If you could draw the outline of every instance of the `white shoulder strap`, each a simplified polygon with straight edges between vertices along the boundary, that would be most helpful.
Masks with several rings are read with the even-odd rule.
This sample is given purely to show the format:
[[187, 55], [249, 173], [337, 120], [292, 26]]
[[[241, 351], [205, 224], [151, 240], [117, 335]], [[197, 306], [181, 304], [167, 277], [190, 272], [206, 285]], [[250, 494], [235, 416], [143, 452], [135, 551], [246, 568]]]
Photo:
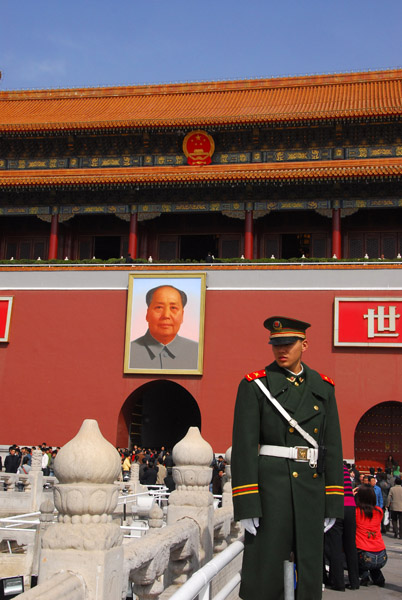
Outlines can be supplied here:
[[318, 444], [315, 439], [300, 426], [295, 419], [292, 418], [289, 414], [273, 396], [267, 388], [259, 379], [254, 379], [255, 382], [259, 387], [264, 394], [268, 399], [282, 415], [292, 427], [294, 427], [306, 441], [308, 441], [311, 446], [318, 449]]

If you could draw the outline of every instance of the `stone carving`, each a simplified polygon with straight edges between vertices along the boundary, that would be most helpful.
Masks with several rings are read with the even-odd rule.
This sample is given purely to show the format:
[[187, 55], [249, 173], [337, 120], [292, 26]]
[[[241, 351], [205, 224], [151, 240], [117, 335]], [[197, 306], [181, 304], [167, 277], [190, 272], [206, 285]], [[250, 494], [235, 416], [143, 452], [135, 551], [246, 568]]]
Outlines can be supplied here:
[[78, 434], [60, 450], [56, 458], [54, 469], [59, 482], [54, 487], [54, 501], [59, 514], [57, 523], [50, 526], [45, 532], [42, 539], [42, 552], [39, 575], [39, 582], [53, 576], [68, 564], [71, 571], [83, 576], [88, 587], [88, 598], [119, 598], [122, 587], [122, 570], [115, 567], [123, 561], [122, 534], [118, 522], [113, 521], [112, 515], [118, 500], [118, 485], [114, 484], [121, 471], [120, 458], [115, 448], [101, 435], [97, 422], [93, 420], [85, 420]]
[[225, 457], [226, 461], [226, 465], [223, 484], [222, 497], [222, 506], [224, 507], [228, 506], [233, 508], [232, 492], [231, 475], [231, 460], [232, 446], [226, 452]]
[[167, 519], [168, 525], [186, 516], [194, 519], [200, 527], [201, 547], [199, 559], [202, 565], [212, 557], [213, 549], [213, 497], [208, 487], [212, 477], [211, 465], [213, 458], [213, 451], [211, 446], [202, 438], [198, 428], [190, 427], [187, 434], [173, 449], [172, 455], [175, 463], [172, 474], [176, 484], [176, 490], [170, 495]]
[[152, 528], [158, 528], [162, 527], [163, 523], [163, 512], [161, 508], [155, 503], [152, 507], [149, 513], [149, 527]]
[[53, 549], [71, 549], [92, 551], [99, 550], [108, 550], [121, 544], [122, 540], [121, 530], [112, 523], [99, 525], [95, 523], [90, 523], [84, 527], [80, 524], [64, 524], [61, 526], [49, 528], [43, 536], [42, 544], [42, 548]]
[[176, 489], [170, 496], [169, 505], [184, 505], [189, 504], [193, 506], [207, 506], [213, 504], [213, 498], [209, 491], [209, 485], [211, 480], [212, 474], [211, 464], [213, 459], [213, 451], [211, 447], [201, 436], [198, 427], [190, 427], [186, 436], [174, 446], [172, 455], [175, 465], [173, 468], [173, 477], [176, 484]]
[[[113, 483], [117, 478], [120, 473], [121, 467], [119, 455], [116, 449], [103, 437], [95, 420], [86, 419], [83, 423], [77, 435], [60, 450], [55, 460], [54, 468], [55, 474], [59, 481], [64, 484], [75, 482], [96, 483]], [[91, 458], [96, 457], [96, 460], [91, 460]]]
[[[210, 466], [213, 456], [212, 448], [201, 436], [198, 428], [190, 428], [185, 438], [173, 448], [174, 473], [177, 489], [172, 495], [168, 510], [168, 526], [162, 527], [163, 512], [156, 503], [151, 509], [149, 516], [150, 531], [146, 536], [123, 545], [119, 524], [111, 520], [111, 513], [116, 506], [118, 485], [113, 483], [120, 471], [120, 460], [116, 451], [101, 435], [96, 421], [84, 421], [82, 428], [75, 438], [60, 451], [55, 469], [59, 482], [55, 484], [55, 502], [59, 511], [59, 521], [53, 524], [53, 504], [47, 500], [41, 507], [42, 550], [39, 561], [39, 585], [21, 597], [49, 600], [64, 597], [70, 600], [104, 600], [126, 598], [129, 581], [139, 600], [155, 600], [168, 597], [201, 565], [211, 558], [214, 546], [216, 551], [222, 551], [230, 541], [240, 533], [238, 528], [232, 525], [233, 512], [229, 503], [214, 512], [209, 487], [212, 471]], [[92, 460], [82, 461], [83, 455], [98, 457], [96, 462], [102, 464], [101, 471]], [[230, 469], [224, 487], [224, 496], [230, 492]], [[138, 469], [135, 465], [132, 469], [133, 480], [138, 479]], [[230, 463], [230, 448], [225, 455]], [[95, 467], [90, 472], [86, 464], [90, 464]]]
[[41, 471], [42, 469], [42, 453], [40, 449], [36, 449], [32, 451], [31, 469], [31, 473], [33, 471]]

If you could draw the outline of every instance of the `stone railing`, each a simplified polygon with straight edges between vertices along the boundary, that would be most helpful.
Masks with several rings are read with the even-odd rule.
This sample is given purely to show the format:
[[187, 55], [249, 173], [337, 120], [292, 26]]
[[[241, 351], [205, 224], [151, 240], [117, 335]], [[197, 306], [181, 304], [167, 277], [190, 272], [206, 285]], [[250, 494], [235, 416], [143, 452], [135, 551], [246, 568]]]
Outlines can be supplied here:
[[[121, 600], [132, 592], [141, 600], [155, 600], [167, 598], [200, 567], [210, 560], [214, 553], [223, 550], [229, 542], [239, 536], [239, 529], [233, 525], [231, 500], [228, 493], [230, 481], [225, 482], [223, 496], [223, 507], [214, 511], [212, 495], [209, 490], [212, 472], [210, 465], [213, 457], [212, 448], [201, 436], [197, 428], [191, 427], [186, 435], [173, 449], [175, 490], [170, 496], [165, 526], [162, 509], [155, 503], [149, 514], [149, 532], [142, 538], [124, 543], [119, 521], [114, 512], [118, 501], [119, 485], [115, 483], [120, 473], [120, 458], [115, 448], [102, 437], [96, 421], [88, 420], [83, 423], [78, 435], [61, 449], [55, 461], [55, 471], [58, 481], [54, 487], [54, 500], [58, 515], [57, 523], [51, 523], [53, 505], [43, 505], [38, 537], [40, 546], [37, 563], [39, 576], [37, 587], [19, 596], [21, 600], [27, 598], [62, 598], [66, 600]], [[91, 463], [91, 471], [81, 457], [96, 454], [98, 460]], [[133, 487], [138, 493], [137, 478], [133, 477]], [[217, 592], [219, 587], [218, 581], [214, 587]]]
[[0, 472], [0, 516], [15, 514], [21, 514], [38, 511], [41, 504], [53, 487], [57, 481], [57, 477], [44, 476], [41, 468], [42, 452], [39, 450], [34, 450], [32, 454], [32, 467], [28, 474], [19, 474]]
[[26, 600], [87, 600], [85, 582], [81, 576], [67, 572], [63, 572], [55, 575], [50, 579], [20, 595], [17, 597]]
[[33, 484], [35, 480], [39, 480], [44, 489], [52, 489], [55, 483], [57, 483], [57, 478], [53, 476], [44, 476], [42, 472], [34, 472], [27, 474], [3, 473], [0, 474], [0, 481], [3, 485], [3, 489], [0, 493], [20, 492], [27, 494], [32, 492]]
[[186, 579], [198, 566], [199, 542], [199, 527], [191, 518], [184, 518], [170, 526], [152, 531], [138, 541], [124, 545], [124, 559], [123, 592], [127, 592], [130, 582], [133, 586], [133, 590], [140, 600], [157, 599], [168, 585], [179, 585], [182, 579]]

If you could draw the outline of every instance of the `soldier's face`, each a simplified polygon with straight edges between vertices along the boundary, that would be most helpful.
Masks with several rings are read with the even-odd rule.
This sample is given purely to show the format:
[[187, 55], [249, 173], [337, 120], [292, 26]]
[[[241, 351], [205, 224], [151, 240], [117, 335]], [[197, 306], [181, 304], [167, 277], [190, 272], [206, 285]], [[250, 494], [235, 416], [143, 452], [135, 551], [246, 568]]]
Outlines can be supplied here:
[[163, 344], [167, 344], [174, 339], [179, 330], [183, 320], [183, 309], [181, 297], [177, 290], [168, 286], [164, 286], [157, 289], [153, 295], [152, 300], [147, 311], [146, 317], [151, 335], [158, 341]]
[[303, 352], [307, 349], [308, 345], [307, 340], [301, 340], [301, 339], [291, 344], [272, 346], [272, 348], [275, 360], [278, 365], [291, 371], [297, 374], [301, 369], [301, 360]]

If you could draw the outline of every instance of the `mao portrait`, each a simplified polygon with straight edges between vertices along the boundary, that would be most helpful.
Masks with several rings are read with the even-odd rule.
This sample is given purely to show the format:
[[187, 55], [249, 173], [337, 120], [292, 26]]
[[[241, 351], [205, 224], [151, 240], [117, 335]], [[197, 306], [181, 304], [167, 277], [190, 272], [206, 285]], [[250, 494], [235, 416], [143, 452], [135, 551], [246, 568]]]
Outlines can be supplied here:
[[192, 275], [162, 276], [140, 275], [131, 274], [129, 278], [129, 282], [124, 369], [124, 373], [179, 373], [202, 374], [205, 291], [205, 274]]

